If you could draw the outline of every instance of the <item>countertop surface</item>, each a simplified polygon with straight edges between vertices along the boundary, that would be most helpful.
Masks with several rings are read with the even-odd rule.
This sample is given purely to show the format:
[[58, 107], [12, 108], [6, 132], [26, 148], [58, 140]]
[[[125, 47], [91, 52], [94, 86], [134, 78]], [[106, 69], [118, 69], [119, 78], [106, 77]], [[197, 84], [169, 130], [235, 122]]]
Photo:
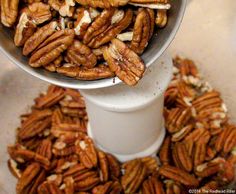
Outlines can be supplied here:
[[[189, 2], [182, 25], [175, 39], [169, 49], [172, 56], [178, 55], [191, 58], [197, 63], [203, 76], [210, 82], [212, 86], [221, 92], [228, 108], [232, 120], [236, 123], [236, 54], [236, 0], [193, 0]], [[14, 139], [15, 128], [19, 125], [19, 115], [25, 112], [33, 102], [33, 98], [37, 96], [39, 92], [46, 89], [47, 84], [31, 76], [19, 69], [14, 65], [4, 56], [0, 52], [0, 64], [1, 68], [0, 75], [0, 106], [1, 114], [0, 118], [1, 130], [0, 143], [1, 141], [0, 152], [0, 194], [15, 194], [15, 179], [9, 173], [6, 165], [8, 157], [6, 151], [7, 144], [13, 143]]]

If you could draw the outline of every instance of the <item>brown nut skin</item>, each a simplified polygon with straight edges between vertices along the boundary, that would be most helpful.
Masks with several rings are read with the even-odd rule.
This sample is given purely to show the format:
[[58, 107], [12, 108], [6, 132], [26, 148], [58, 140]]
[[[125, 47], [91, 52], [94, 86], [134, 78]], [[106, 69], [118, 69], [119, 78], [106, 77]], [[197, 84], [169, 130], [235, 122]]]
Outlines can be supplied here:
[[15, 24], [18, 14], [18, 8], [19, 0], [1, 0], [1, 21], [3, 25], [7, 27], [11, 27]]
[[114, 74], [107, 65], [100, 64], [100, 65], [94, 67], [89, 69], [81, 67], [60, 67], [57, 68], [57, 72], [66, 76], [75, 78], [79, 80], [97, 80], [105, 78], [109, 78], [114, 77]]
[[138, 82], [142, 77], [145, 71], [145, 66], [142, 60], [135, 52], [130, 49], [129, 49], [127, 45], [121, 41], [117, 39], [113, 39], [111, 42], [110, 46], [105, 49], [104, 52], [104, 58], [108, 64], [111, 70], [112, 71], [124, 82], [128, 85], [133, 86], [137, 84]]
[[36, 51], [31, 57], [29, 61], [30, 66], [35, 67], [39, 67], [48, 65], [50, 63], [59, 57], [63, 51], [64, 51], [73, 43], [74, 35], [75, 37], [74, 30], [66, 29], [65, 30], [61, 30], [56, 32], [50, 36], [47, 40], [43, 41], [45, 42], [39, 46], [39, 50]]
[[83, 66], [89, 68], [91, 68], [95, 66], [97, 62], [97, 58], [96, 56], [89, 47], [80, 42], [81, 41], [75, 40], [71, 46], [67, 49], [66, 58], [67, 59], [69, 63], [74, 64], [78, 66], [82, 65]]
[[23, 46], [28, 39], [33, 35], [37, 28], [36, 24], [30, 20], [29, 21], [28, 17], [26, 13], [22, 13], [20, 17], [19, 21], [17, 25], [14, 38], [14, 42], [16, 46]]
[[129, 1], [130, 0], [95, 0], [97, 1], [91, 0], [76, 0], [77, 3], [82, 4], [80, 5], [88, 6], [96, 8], [103, 8], [108, 9], [112, 7], [117, 7], [126, 5]]

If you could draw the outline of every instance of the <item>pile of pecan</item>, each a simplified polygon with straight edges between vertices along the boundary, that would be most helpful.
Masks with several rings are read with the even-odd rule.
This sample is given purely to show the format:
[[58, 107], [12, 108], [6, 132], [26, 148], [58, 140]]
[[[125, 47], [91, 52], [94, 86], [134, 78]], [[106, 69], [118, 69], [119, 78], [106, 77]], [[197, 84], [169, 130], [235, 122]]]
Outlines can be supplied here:
[[22, 47], [22, 54], [29, 57], [29, 66], [36, 68], [44, 68], [51, 72], [56, 72], [60, 74], [80, 80], [95, 80], [117, 76], [128, 85], [135, 85], [143, 76], [145, 69], [145, 65], [140, 56], [143, 53], [154, 33], [154, 28], [162, 28], [166, 26], [167, 22], [167, 12], [171, 7], [168, 0], [20, 0], [1, 0], [1, 22], [4, 26], [13, 28], [15, 29], [14, 42], [17, 47]]
[[202, 80], [195, 65], [191, 60], [176, 58], [174, 62], [174, 76], [165, 94], [165, 107], [164, 112], [167, 134], [160, 150], [156, 157], [139, 158], [122, 164], [112, 155], [96, 148], [92, 139], [87, 136], [86, 129], [88, 119], [83, 98], [78, 91], [62, 88], [55, 86], [50, 86], [45, 94], [41, 94], [35, 101], [30, 113], [21, 116], [21, 125], [17, 130], [16, 144], [8, 147], [10, 158], [8, 163], [10, 171], [18, 180], [16, 188], [17, 194], [93, 194], [118, 194], [122, 193], [133, 194], [171, 194], [189, 193], [189, 189], [199, 189], [200, 193], [224, 187], [234, 180], [234, 169], [236, 162], [236, 126], [229, 122], [226, 108], [218, 92], [212, 89], [208, 83]]

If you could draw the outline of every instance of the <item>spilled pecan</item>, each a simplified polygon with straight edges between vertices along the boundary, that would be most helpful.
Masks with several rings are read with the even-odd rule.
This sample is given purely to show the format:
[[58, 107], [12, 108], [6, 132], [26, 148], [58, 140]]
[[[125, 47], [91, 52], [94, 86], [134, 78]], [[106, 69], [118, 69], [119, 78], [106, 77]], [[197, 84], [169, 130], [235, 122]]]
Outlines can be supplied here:
[[225, 159], [219, 157], [217, 158], [216, 158], [208, 162], [201, 164], [197, 166], [196, 166], [194, 171], [197, 176], [201, 177], [205, 178], [203, 177], [208, 177], [218, 173], [224, 166], [225, 163]]
[[92, 193], [95, 194], [117, 194], [122, 192], [122, 188], [119, 182], [117, 181], [114, 182], [110, 181], [108, 182], [107, 182], [103, 185], [95, 186], [97, 187], [93, 188]]
[[131, 161], [123, 164], [123, 167], [125, 171], [124, 175], [121, 178], [121, 184], [126, 194], [127, 193], [135, 193], [138, 189], [147, 175], [147, 169], [145, 165], [138, 159]]
[[19, 179], [17, 184], [16, 189], [17, 194], [22, 194], [26, 193], [33, 194], [37, 192], [37, 189], [40, 184], [44, 181], [45, 177], [45, 171], [41, 169], [39, 164], [37, 163], [33, 163], [29, 165], [22, 174], [21, 178]]
[[159, 156], [160, 156], [160, 160], [164, 166], [165, 165], [166, 165], [170, 163], [170, 152], [171, 144], [171, 140], [170, 136], [167, 136], [164, 141], [160, 149]]
[[180, 131], [190, 119], [191, 117], [191, 110], [190, 108], [182, 109], [178, 108], [175, 108], [171, 109], [169, 114], [168, 115], [166, 122], [166, 126], [167, 130], [171, 133], [174, 133]]
[[60, 101], [65, 95], [65, 90], [59, 87], [55, 86], [50, 86], [48, 91], [46, 95], [42, 95], [39, 97], [35, 99], [35, 107], [40, 109], [41, 108], [48, 108], [54, 105]]
[[149, 177], [148, 179], [143, 182], [142, 187], [142, 193], [145, 194], [163, 194], [165, 193], [163, 185], [156, 177]]
[[230, 126], [226, 126], [224, 129], [220, 134], [217, 139], [215, 143], [215, 147], [218, 152], [222, 151], [227, 154], [228, 153], [235, 147], [236, 143], [236, 127], [233, 125], [228, 125]]
[[173, 149], [172, 154], [175, 165], [180, 168], [187, 171], [187, 172], [191, 172], [191, 171], [193, 167], [193, 165], [191, 157], [189, 155], [184, 143], [176, 143]]
[[197, 187], [199, 185], [199, 181], [196, 178], [185, 171], [175, 167], [167, 165], [160, 167], [159, 171], [160, 175], [164, 176], [164, 177], [172, 179], [183, 184], [184, 185], [189, 186], [193, 186]]
[[101, 151], [98, 151], [98, 160], [101, 171], [100, 169], [100, 178], [102, 182], [104, 182], [108, 181], [109, 177], [109, 169], [108, 164], [109, 166], [108, 160], [105, 153]]
[[84, 138], [86, 139], [78, 140], [76, 143], [76, 152], [79, 156], [80, 157], [80, 161], [88, 168], [96, 167], [98, 162], [97, 156], [97, 152], [94, 146], [93, 140], [88, 137]]

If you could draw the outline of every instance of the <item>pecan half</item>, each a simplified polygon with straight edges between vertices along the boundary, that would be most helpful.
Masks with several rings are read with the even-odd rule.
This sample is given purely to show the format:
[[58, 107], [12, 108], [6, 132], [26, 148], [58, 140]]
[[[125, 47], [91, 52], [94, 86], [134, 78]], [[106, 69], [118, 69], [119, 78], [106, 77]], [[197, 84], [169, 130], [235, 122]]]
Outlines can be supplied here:
[[145, 194], [165, 194], [164, 188], [162, 183], [159, 181], [158, 181], [156, 177], [149, 177], [148, 179], [143, 182], [142, 187], [142, 193]]
[[160, 156], [160, 160], [164, 166], [165, 165], [166, 165], [170, 163], [170, 152], [171, 144], [171, 140], [170, 136], [167, 136], [164, 141], [160, 149], [159, 156]]
[[41, 169], [39, 164], [37, 163], [32, 163], [32, 164], [28, 166], [22, 174], [21, 178], [19, 179], [17, 184], [16, 189], [17, 194], [29, 193], [30, 194], [36, 193], [37, 189], [37, 188], [44, 180], [45, 176], [45, 172]]
[[126, 5], [129, 1], [130, 0], [95, 0], [97, 1], [91, 0], [76, 0], [77, 3], [82, 4], [80, 5], [88, 6], [96, 8], [103, 8], [108, 9], [112, 7], [117, 7]]
[[13, 176], [14, 176], [19, 179], [21, 177], [22, 173], [20, 169], [18, 169], [17, 164], [17, 162], [12, 159], [9, 159], [7, 165], [8, 163], [8, 167]]
[[6, 26], [7, 27], [12, 27], [16, 21], [18, 14], [18, 8], [19, 0], [1, 0], [1, 20], [2, 24]]
[[126, 194], [127, 193], [135, 193], [138, 189], [142, 183], [145, 178], [147, 174], [147, 169], [145, 165], [139, 159], [135, 159], [137, 160], [130, 161], [122, 165], [125, 171], [125, 172], [121, 179], [121, 184]]
[[133, 10], [129, 9], [125, 11], [121, 10], [116, 10], [112, 9], [110, 10], [104, 10], [97, 18], [88, 29], [84, 36], [84, 38], [83, 42], [92, 48], [98, 48], [103, 45], [109, 42], [114, 38], [122, 31], [128, 27], [132, 20], [133, 14]]
[[109, 168], [108, 166], [109, 164], [105, 153], [101, 151], [98, 151], [98, 160], [101, 171], [100, 169], [100, 178], [102, 182], [104, 182], [108, 181], [109, 177]]
[[75, 40], [73, 44], [67, 49], [67, 53], [66, 58], [67, 59], [69, 63], [73, 64], [78, 65], [78, 66], [83, 65], [84, 67], [91, 68], [95, 66], [97, 62], [97, 58], [96, 56], [89, 47], [80, 42], [81, 41]]
[[203, 194], [204, 193], [207, 191], [211, 190], [215, 190], [219, 188], [219, 186], [218, 182], [217, 182], [213, 180], [214, 181], [210, 181], [200, 188], [200, 192], [201, 190]]
[[26, 161], [34, 161], [39, 163], [42, 164], [43, 167], [48, 168], [50, 166], [50, 162], [49, 159], [35, 152], [25, 149], [14, 146], [8, 147], [8, 152], [12, 159], [13, 159], [20, 163], [24, 163]]
[[167, 24], [168, 20], [167, 14], [167, 10], [158, 10], [157, 13], [155, 21], [156, 25], [160, 28], [164, 28]]
[[59, 12], [61, 16], [66, 17], [64, 16], [72, 17], [75, 9], [74, 8], [75, 4], [74, 0], [49, 0], [48, 3], [52, 8]]
[[207, 144], [209, 140], [209, 137], [207, 136], [202, 136], [199, 140], [195, 142], [194, 149], [194, 166], [200, 165], [200, 164], [204, 162], [206, 158]]
[[69, 177], [64, 179], [65, 185], [65, 190], [64, 188], [65, 194], [74, 194], [75, 190], [74, 192], [74, 181], [72, 177]]
[[50, 6], [46, 4], [40, 2], [36, 2], [29, 5], [21, 11], [24, 13], [26, 13], [30, 20], [31, 20], [37, 25], [41, 24], [51, 19], [52, 17], [51, 11], [50, 10]]
[[88, 10], [83, 7], [76, 9], [78, 15], [77, 16], [77, 21], [75, 22], [75, 26], [74, 31], [75, 29], [75, 34], [77, 35], [79, 39], [83, 39], [84, 36], [88, 28], [92, 21], [92, 18], [90, 14], [89, 10]]
[[111, 9], [109, 10], [104, 10], [96, 19], [88, 29], [83, 38], [84, 45], [85, 44], [87, 44], [94, 38], [98, 35], [105, 31], [109, 26], [111, 22], [111, 19], [114, 13], [115, 13], [115, 9]]
[[34, 100], [35, 102], [35, 107], [39, 109], [42, 108], [48, 108], [54, 105], [60, 101], [60, 100], [64, 98], [65, 94], [65, 90], [62, 88], [55, 86], [49, 86], [49, 89], [46, 95], [42, 95]]
[[42, 132], [46, 129], [51, 125], [51, 119], [50, 117], [52, 114], [51, 110], [45, 109], [46, 110], [37, 111], [33, 112], [30, 117], [29, 117], [23, 122], [18, 134], [18, 137], [21, 139], [25, 139], [36, 136], [37, 135]]
[[38, 191], [39, 194], [63, 194], [62, 192], [56, 184], [55, 182], [49, 182], [47, 181], [45, 182], [39, 186]]
[[26, 13], [22, 13], [20, 17], [19, 21], [17, 25], [14, 38], [14, 42], [16, 46], [23, 46], [26, 41], [33, 35], [37, 28], [36, 24], [33, 21], [29, 20], [29, 19]]
[[158, 169], [159, 165], [158, 167], [158, 161], [156, 157], [143, 157], [145, 158], [141, 158], [141, 160], [143, 163], [147, 168], [148, 173], [150, 174], [155, 173]]
[[38, 50], [32, 55], [29, 61], [29, 64], [33, 67], [39, 67], [47, 65], [59, 57], [61, 53], [67, 49], [73, 42], [74, 36], [75, 35], [73, 30], [67, 29], [63, 30], [61, 30], [56, 32], [53, 34], [40, 45]]
[[236, 143], [236, 127], [232, 125], [229, 125], [228, 127], [227, 125], [218, 137], [215, 143], [215, 147], [218, 152], [222, 151], [227, 154], [228, 153], [235, 147]]
[[134, 51], [138, 54], [142, 54], [144, 50], [148, 44], [148, 42], [152, 36], [154, 27], [154, 11], [150, 9], [139, 9], [134, 26], [133, 35], [130, 47]]
[[80, 157], [80, 161], [88, 168], [96, 167], [98, 162], [96, 149], [95, 149], [93, 141], [88, 137], [86, 137], [86, 138], [82, 140], [78, 140], [76, 143], [76, 152], [79, 156]]
[[172, 179], [183, 184], [184, 185], [189, 186], [193, 186], [197, 187], [199, 185], [199, 181], [196, 178], [185, 171], [175, 167], [167, 165], [160, 167], [159, 171], [160, 175], [161, 175], [168, 178]]
[[198, 97], [197, 99], [192, 102], [194, 103], [192, 103], [197, 112], [199, 112], [203, 110], [203, 109], [214, 108], [221, 107], [222, 102], [222, 98], [221, 100], [219, 92], [213, 91], [212, 92], [208, 92], [203, 95]]
[[96, 186], [92, 191], [93, 194], [116, 194], [121, 193], [122, 189], [122, 188], [119, 182], [117, 181], [114, 182], [110, 181], [108, 182], [103, 185]]
[[174, 108], [172, 109], [171, 109], [168, 115], [166, 122], [166, 126], [167, 130], [171, 133], [174, 133], [180, 131], [190, 119], [191, 117], [191, 110], [190, 108], [182, 109], [178, 108]]
[[23, 49], [23, 55], [28, 55], [32, 52], [44, 41], [55, 32], [58, 25], [59, 24], [55, 21], [54, 21], [38, 29], [26, 42]]
[[188, 172], [192, 171], [193, 165], [191, 157], [189, 155], [184, 143], [176, 143], [174, 147], [172, 152], [173, 154], [172, 153], [173, 159], [174, 161], [176, 166], [182, 169], [187, 171]]
[[205, 178], [203, 177], [208, 177], [213, 175], [219, 172], [224, 166], [225, 160], [223, 158], [217, 157], [219, 158], [216, 158], [211, 161], [201, 164], [197, 166], [196, 166], [194, 171], [197, 176], [201, 177]]
[[110, 176], [113, 180], [118, 180], [121, 174], [121, 170], [119, 161], [112, 155], [110, 154], [106, 154], [107, 160], [108, 160]]
[[183, 139], [190, 133], [193, 128], [193, 126], [194, 125], [190, 124], [184, 127], [179, 131], [173, 134], [171, 139], [173, 142], [177, 142], [182, 140]]
[[166, 193], [169, 194], [169, 193], [172, 194], [181, 194], [179, 193], [183, 192], [184, 189], [182, 187], [179, 183], [172, 180], [167, 180], [165, 181], [166, 189]]
[[123, 81], [128, 85], [132, 86], [137, 84], [137, 82], [141, 79], [143, 75], [145, 70], [145, 66], [140, 57], [134, 52], [130, 49], [124, 43], [117, 39], [114, 39], [110, 42], [112, 42], [109, 47], [104, 50], [104, 58], [107, 62], [111, 70]]
[[168, 2], [167, 0], [130, 0], [129, 3], [131, 5], [140, 7], [144, 7], [152, 9], [163, 10], [167, 10], [171, 8], [171, 6]]
[[67, 65], [57, 68], [57, 72], [70, 77], [73, 77], [79, 80], [96, 80], [105, 78], [109, 78], [114, 77], [114, 74], [107, 65], [100, 64], [100, 65], [94, 67], [89, 69], [81, 67], [66, 66]]
[[37, 148], [36, 153], [45, 157], [49, 159], [49, 161], [52, 157], [52, 144], [51, 140], [47, 139], [44, 139], [41, 143]]

